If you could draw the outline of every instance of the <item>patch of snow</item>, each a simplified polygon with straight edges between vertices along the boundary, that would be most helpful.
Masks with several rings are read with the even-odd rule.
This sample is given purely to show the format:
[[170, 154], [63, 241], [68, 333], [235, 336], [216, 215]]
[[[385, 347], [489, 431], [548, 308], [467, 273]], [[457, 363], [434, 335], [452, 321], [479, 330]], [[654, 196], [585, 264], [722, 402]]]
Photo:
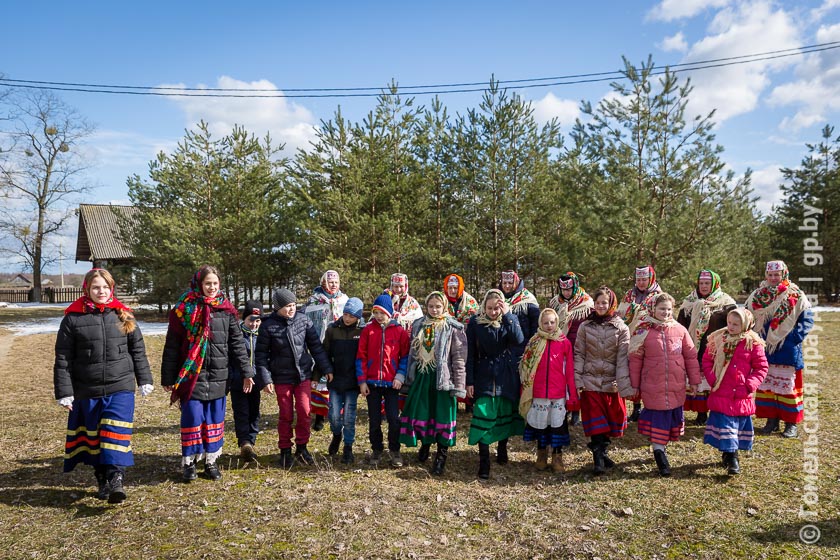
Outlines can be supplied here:
[[[49, 318], [40, 318], [36, 320], [11, 322], [3, 326], [13, 332], [15, 336], [20, 336], [38, 334], [53, 334], [57, 333], [63, 317], [53, 317]], [[168, 324], [164, 322], [162, 323], [151, 323], [143, 321], [138, 321], [138, 325], [141, 331], [144, 336], [150, 336], [165, 335]]]

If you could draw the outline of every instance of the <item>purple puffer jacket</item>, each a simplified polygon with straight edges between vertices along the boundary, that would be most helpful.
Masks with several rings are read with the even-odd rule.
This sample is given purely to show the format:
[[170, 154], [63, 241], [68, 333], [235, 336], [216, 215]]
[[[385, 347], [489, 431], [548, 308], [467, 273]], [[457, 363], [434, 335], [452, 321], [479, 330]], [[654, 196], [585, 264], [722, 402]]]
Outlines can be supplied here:
[[[755, 405], [754, 394], [768, 373], [768, 364], [763, 346], [755, 343], [751, 351], [746, 350], [744, 340], [737, 345], [733, 356], [724, 373], [724, 377], [718, 390], [710, 393], [707, 402], [709, 410], [722, 413], [729, 416], [752, 416], [755, 412]], [[702, 362], [703, 372], [710, 386], [714, 387], [716, 380], [716, 376], [713, 370], [714, 358], [709, 352], [705, 352]]]
[[653, 326], [648, 333], [642, 346], [637, 352], [630, 354], [630, 376], [632, 387], [640, 390], [644, 407], [653, 410], [671, 410], [684, 404], [686, 391], [686, 375], [691, 385], [698, 385], [701, 379], [695, 347], [687, 330], [676, 322], [666, 327]]

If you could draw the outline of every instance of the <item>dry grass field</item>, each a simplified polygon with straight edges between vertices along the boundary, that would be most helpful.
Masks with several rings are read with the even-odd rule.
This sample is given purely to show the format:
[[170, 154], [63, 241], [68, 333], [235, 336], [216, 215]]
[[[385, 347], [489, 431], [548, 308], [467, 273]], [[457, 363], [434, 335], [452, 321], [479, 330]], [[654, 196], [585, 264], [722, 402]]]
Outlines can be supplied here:
[[[53, 335], [14, 336], [0, 329], [0, 557], [6, 558], [506, 558], [840, 558], [840, 466], [838, 436], [840, 401], [836, 379], [840, 364], [840, 313], [823, 313], [819, 318], [818, 347], [822, 357], [818, 372], [807, 379], [819, 384], [819, 499], [817, 524], [822, 534], [817, 545], [802, 544], [798, 531], [807, 523], [798, 517], [804, 494], [803, 441], [758, 436], [752, 456], [743, 458], [741, 476], [726, 477], [715, 450], [702, 444], [702, 428], [689, 426], [682, 441], [669, 447], [674, 477], [660, 480], [647, 445], [636, 433], [634, 424], [610, 451], [618, 466], [601, 479], [590, 476], [591, 460], [581, 428], [575, 428], [564, 475], [537, 472], [533, 467], [533, 447], [519, 440], [513, 443], [512, 463], [502, 467], [493, 463], [490, 482], [476, 481], [477, 449], [466, 445], [469, 415], [459, 415], [459, 439], [443, 477], [434, 479], [409, 450], [405, 468], [371, 468], [360, 458], [367, 445], [367, 417], [361, 400], [357, 435], [357, 464], [349, 468], [327, 458], [328, 429], [312, 436], [317, 465], [284, 471], [277, 467], [276, 403], [265, 397], [264, 430], [257, 441], [260, 465], [245, 465], [239, 460], [229, 411], [222, 480], [181, 483], [177, 408], [168, 406], [168, 396], [158, 388], [149, 398], [138, 397], [133, 443], [136, 465], [127, 472], [127, 502], [114, 506], [95, 499], [92, 471], [84, 466], [69, 474], [61, 473], [66, 413], [52, 400]], [[163, 338], [146, 337], [153, 371], [159, 366]], [[3, 309], [0, 324], [11, 315], [29, 312]]]

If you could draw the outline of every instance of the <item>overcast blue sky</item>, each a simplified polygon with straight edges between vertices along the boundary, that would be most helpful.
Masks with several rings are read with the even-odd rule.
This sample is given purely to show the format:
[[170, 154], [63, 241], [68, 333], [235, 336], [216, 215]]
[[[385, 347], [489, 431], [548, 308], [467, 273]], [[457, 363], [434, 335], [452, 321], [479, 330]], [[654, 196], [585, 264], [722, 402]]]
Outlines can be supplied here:
[[[134, 85], [179, 85], [189, 87], [234, 87], [293, 88], [382, 86], [394, 79], [403, 85], [515, 79], [617, 70], [623, 55], [636, 62], [651, 56], [661, 65], [757, 53], [840, 40], [840, 0], [789, 1], [749, 0], [666, 0], [658, 2], [622, 2], [307, 2], [198, 3], [145, 1], [129, 3], [33, 2], [5, 3], [2, 10], [3, 31], [0, 35], [0, 73], [14, 79]], [[724, 159], [737, 174], [753, 168], [753, 184], [765, 212], [778, 200], [779, 167], [798, 165], [807, 143], [817, 141], [823, 125], [836, 122], [840, 106], [840, 49], [819, 53], [693, 72], [692, 112], [717, 111], [717, 139], [725, 148]], [[87, 202], [128, 202], [125, 182], [130, 173], [144, 174], [156, 151], [172, 149], [186, 129], [203, 117], [219, 133], [237, 122], [256, 132], [268, 131], [291, 148], [306, 146], [318, 121], [332, 117], [339, 103], [347, 117], [358, 121], [375, 105], [375, 99], [237, 99], [167, 98], [58, 92], [60, 96], [98, 127], [87, 148], [95, 164], [88, 177], [97, 186]], [[533, 102], [539, 120], [558, 117], [567, 131], [575, 120], [581, 99], [596, 102], [610, 91], [607, 83], [527, 89], [520, 93]], [[451, 114], [478, 105], [480, 93], [442, 95]], [[66, 245], [75, 246], [75, 223], [67, 233]], [[0, 262], [0, 270], [15, 270], [15, 265]]]

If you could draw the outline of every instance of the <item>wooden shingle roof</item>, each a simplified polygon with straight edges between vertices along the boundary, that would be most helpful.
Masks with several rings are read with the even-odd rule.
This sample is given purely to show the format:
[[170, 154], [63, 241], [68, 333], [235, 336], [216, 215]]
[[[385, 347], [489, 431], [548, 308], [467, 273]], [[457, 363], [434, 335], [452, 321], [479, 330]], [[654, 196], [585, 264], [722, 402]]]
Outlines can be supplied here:
[[122, 217], [130, 219], [139, 212], [138, 208], [131, 206], [84, 204], [79, 205], [79, 225], [75, 261], [96, 261], [100, 260], [119, 261], [129, 260], [133, 257], [128, 247], [126, 247], [119, 232]]

